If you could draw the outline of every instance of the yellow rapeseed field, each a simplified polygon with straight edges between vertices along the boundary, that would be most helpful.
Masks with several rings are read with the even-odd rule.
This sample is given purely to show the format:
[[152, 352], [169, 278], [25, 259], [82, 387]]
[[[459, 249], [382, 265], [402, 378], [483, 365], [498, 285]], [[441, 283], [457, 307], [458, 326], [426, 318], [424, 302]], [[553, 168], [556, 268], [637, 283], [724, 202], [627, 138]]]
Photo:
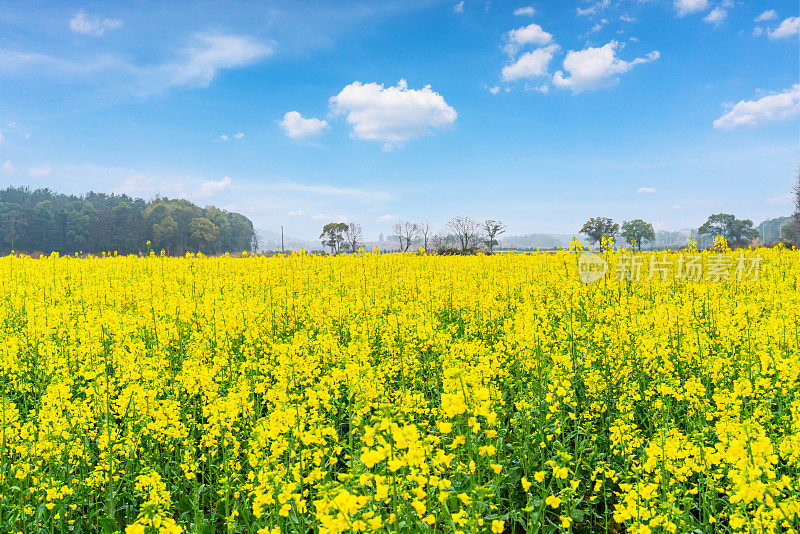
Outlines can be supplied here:
[[[0, 424], [0, 532], [168, 532], [325, 533], [354, 532], [633, 532], [795, 532], [800, 529], [800, 331], [800, 251], [762, 248], [742, 253], [746, 259], [761, 258], [757, 280], [734, 275], [740, 251], [701, 252], [705, 264], [726, 253], [731, 257], [730, 279], [681, 279], [674, 274], [680, 254], [640, 253], [643, 272], [640, 280], [614, 280], [625, 251], [603, 254], [611, 269], [603, 279], [590, 285], [579, 281], [577, 252], [446, 257], [417, 254], [358, 254], [336, 257], [299, 254], [283, 257], [0, 257]], [[651, 257], [674, 270], [646, 279]]]

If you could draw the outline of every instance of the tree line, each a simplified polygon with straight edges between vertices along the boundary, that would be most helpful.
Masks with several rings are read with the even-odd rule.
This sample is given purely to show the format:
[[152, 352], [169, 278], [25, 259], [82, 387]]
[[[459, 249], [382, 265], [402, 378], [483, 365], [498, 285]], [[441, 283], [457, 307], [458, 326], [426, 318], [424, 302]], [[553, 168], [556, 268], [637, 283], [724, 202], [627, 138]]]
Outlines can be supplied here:
[[[494, 220], [479, 221], [466, 217], [454, 217], [446, 223], [444, 231], [433, 233], [429, 221], [419, 223], [408, 221], [397, 221], [392, 228], [394, 234], [392, 238], [397, 240], [399, 250], [404, 252], [419, 244], [426, 251], [440, 254], [455, 253], [467, 254], [482, 250], [493, 251], [499, 244], [498, 237], [507, 230], [502, 222]], [[642, 246], [655, 241], [656, 235], [652, 224], [640, 219], [624, 221], [621, 225], [606, 217], [592, 217], [582, 227], [578, 233], [585, 235], [590, 243], [604, 247], [607, 239], [623, 238], [627, 244], [635, 250], [641, 251]], [[720, 213], [709, 216], [707, 221], [698, 229], [698, 235], [711, 241], [717, 236], [723, 236], [731, 247], [749, 246], [760, 235], [749, 218], [741, 220], [730, 214]], [[332, 222], [324, 226], [320, 237], [323, 246], [333, 254], [356, 251], [363, 242], [363, 229], [359, 223]], [[784, 227], [787, 236], [795, 227], [800, 230], [800, 182], [796, 188], [797, 208], [794, 217], [794, 228]]]
[[123, 194], [88, 193], [80, 196], [55, 193], [49, 189], [9, 188], [0, 191], [0, 252], [7, 253], [12, 250], [31, 253], [48, 253], [53, 251], [61, 253], [87, 253], [116, 252], [126, 254], [161, 250], [170, 255], [182, 255], [188, 252], [201, 252], [208, 255], [229, 252], [253, 251], [256, 247], [256, 235], [251, 221], [243, 215], [222, 210], [212, 206], [202, 208], [186, 200], [158, 196], [148, 201]]
[[[602, 249], [604, 238], [620, 236], [624, 238], [628, 244], [637, 247], [640, 251], [642, 244], [655, 241], [655, 233], [651, 224], [639, 219], [623, 222], [622, 227], [611, 219], [603, 217], [595, 217], [588, 220], [581, 229], [580, 233], [585, 234], [591, 243], [599, 244]], [[759, 231], [754, 227], [752, 219], [738, 219], [734, 215], [726, 213], [717, 213], [709, 216], [707, 220], [698, 230], [698, 236], [711, 240], [718, 236], [723, 236], [730, 247], [742, 247], [754, 244], [759, 237]], [[785, 245], [800, 247], [800, 165], [795, 173], [795, 185], [793, 189], [794, 203], [794, 212], [785, 223], [781, 223], [778, 228], [779, 242]]]
[[[585, 222], [579, 233], [586, 235], [590, 243], [597, 244], [604, 248], [605, 239], [621, 237], [626, 241], [628, 245], [640, 251], [643, 244], [655, 241], [655, 233], [653, 225], [640, 219], [623, 222], [621, 226], [610, 218], [602, 217], [594, 217]], [[750, 245], [759, 235], [758, 231], [753, 226], [753, 222], [748, 219], [737, 219], [734, 215], [723, 213], [710, 215], [707, 220], [698, 230], [698, 235], [712, 239], [717, 236], [723, 236], [730, 247], [741, 247]]]
[[[458, 216], [448, 221], [443, 230], [434, 233], [428, 221], [417, 222], [405, 221], [397, 221], [392, 228], [400, 250], [404, 252], [415, 246], [420, 246], [426, 251], [441, 254], [469, 254], [485, 247], [491, 253], [499, 243], [497, 239], [507, 228], [502, 222], [495, 220], [478, 221], [468, 217]], [[324, 226], [320, 238], [323, 246], [333, 254], [358, 251], [359, 246], [363, 244], [363, 230], [359, 223], [330, 222]]]

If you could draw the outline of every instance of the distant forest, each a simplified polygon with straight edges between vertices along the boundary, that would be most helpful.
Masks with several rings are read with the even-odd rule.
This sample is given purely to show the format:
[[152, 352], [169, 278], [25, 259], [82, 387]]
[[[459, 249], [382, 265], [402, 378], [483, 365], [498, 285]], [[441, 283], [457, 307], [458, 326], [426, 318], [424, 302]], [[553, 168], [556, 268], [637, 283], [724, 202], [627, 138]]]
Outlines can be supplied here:
[[228, 212], [214, 207], [202, 208], [186, 200], [157, 197], [149, 201], [124, 195], [96, 193], [91, 192], [81, 196], [58, 194], [48, 189], [9, 188], [0, 191], [0, 253], [5, 254], [12, 250], [29, 253], [81, 253], [117, 252], [123, 254], [165, 250], [168, 255], [182, 255], [188, 252], [217, 253], [251, 251], [256, 247], [256, 235], [251, 221], [241, 214]]

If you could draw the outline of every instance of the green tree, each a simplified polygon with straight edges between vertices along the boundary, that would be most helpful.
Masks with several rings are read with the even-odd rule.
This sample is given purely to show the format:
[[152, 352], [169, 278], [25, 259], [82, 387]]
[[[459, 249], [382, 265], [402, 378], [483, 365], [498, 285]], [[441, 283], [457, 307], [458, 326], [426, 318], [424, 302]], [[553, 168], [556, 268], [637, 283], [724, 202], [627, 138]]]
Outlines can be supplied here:
[[36, 204], [33, 211], [32, 224], [34, 230], [31, 239], [31, 250], [37, 250], [45, 253], [51, 252], [57, 248], [55, 241], [55, 231], [54, 227], [55, 219], [55, 209], [51, 200], [44, 200]]
[[714, 237], [718, 235], [723, 236], [726, 240], [729, 246], [733, 247], [746, 245], [753, 239], [758, 238], [758, 231], [753, 228], [753, 222], [747, 219], [741, 220], [730, 214], [721, 213], [711, 215], [705, 223], [699, 228], [698, 232], [700, 235]]
[[176, 223], [172, 217], [167, 215], [158, 222], [154, 224], [152, 228], [153, 242], [155, 248], [164, 250], [169, 254], [173, 242], [173, 238], [177, 227]]
[[252, 221], [243, 215], [236, 213], [226, 213], [228, 223], [226, 227], [220, 228], [223, 236], [222, 250], [239, 252], [244, 251], [253, 251], [257, 249], [256, 236]]
[[113, 228], [112, 233], [112, 248], [121, 253], [130, 252], [127, 241], [135, 234], [131, 231], [135, 225], [133, 214], [134, 210], [128, 202], [122, 202], [111, 208], [111, 219]]
[[[217, 236], [210, 246], [209, 251], [234, 250], [238, 247], [233, 246], [230, 230], [230, 224], [228, 214], [224, 211], [213, 206], [207, 206], [203, 211], [203, 216], [216, 226], [218, 230]], [[245, 249], [241, 248], [239, 252]]]
[[11, 250], [15, 249], [20, 238], [28, 224], [24, 209], [20, 204], [12, 202], [2, 202], [0, 205], [0, 230], [2, 230], [2, 237], [5, 247]]
[[[144, 250], [146, 241], [150, 240], [158, 248], [163, 248], [169, 253], [182, 254], [190, 244], [194, 247], [201, 246], [209, 253], [225, 251], [253, 251], [255, 233], [251, 221], [241, 214], [227, 212], [213, 207], [201, 208], [188, 201], [157, 196], [149, 202], [123, 195], [90, 192], [83, 196], [57, 194], [47, 189], [32, 190], [23, 187], [0, 189], [0, 253], [6, 253], [13, 248], [21, 252], [75, 252], [98, 253], [112, 250], [125, 254]], [[192, 221], [196, 218], [205, 218], [219, 228], [219, 233], [213, 241], [203, 241], [201, 245], [192, 235]]]
[[602, 244], [602, 240], [604, 236], [609, 236], [613, 237], [617, 235], [619, 231], [619, 224], [614, 223], [612, 219], [603, 217], [597, 217], [593, 218], [590, 218], [583, 226], [579, 232], [586, 235], [591, 243]]
[[506, 226], [499, 221], [493, 220], [486, 220], [483, 224], [483, 230], [486, 236], [485, 242], [488, 247], [490, 252], [492, 252], [494, 247], [500, 243], [495, 238], [506, 231]]
[[333, 223], [333, 222], [325, 225], [319, 237], [322, 241], [322, 245], [326, 247], [330, 247], [333, 254], [338, 254], [345, 239], [344, 234], [348, 229], [348, 225], [345, 223]]
[[219, 227], [206, 217], [200, 217], [191, 219], [190, 226], [190, 236], [197, 250], [205, 253], [212, 252], [212, 247], [219, 234]]
[[641, 251], [641, 247], [643, 242], [647, 241], [651, 242], [655, 241], [655, 232], [652, 225], [640, 219], [635, 219], [635, 220], [623, 222], [620, 235], [624, 238], [629, 245], [635, 244], [638, 250]]
[[85, 249], [92, 250], [93, 238], [91, 231], [97, 217], [96, 211], [92, 205], [79, 201], [74, 201], [68, 205], [65, 211], [66, 218], [65, 225], [66, 242], [70, 250], [76, 252]]
[[202, 217], [202, 210], [197, 206], [186, 200], [180, 199], [167, 202], [167, 207], [171, 217], [175, 220], [176, 226], [174, 237], [174, 243], [177, 248], [177, 254], [182, 255], [189, 249], [192, 237], [192, 228], [191, 224], [193, 219]]

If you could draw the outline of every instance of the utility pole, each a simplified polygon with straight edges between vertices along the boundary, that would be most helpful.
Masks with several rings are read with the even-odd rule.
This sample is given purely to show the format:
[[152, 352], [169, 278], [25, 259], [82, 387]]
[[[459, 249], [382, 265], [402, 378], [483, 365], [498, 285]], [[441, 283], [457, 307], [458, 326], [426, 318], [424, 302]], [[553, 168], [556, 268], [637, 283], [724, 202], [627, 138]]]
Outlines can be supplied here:
[[283, 225], [281, 225], [281, 243], [282, 253], [286, 254], [285, 253], [284, 244], [284, 236]]

